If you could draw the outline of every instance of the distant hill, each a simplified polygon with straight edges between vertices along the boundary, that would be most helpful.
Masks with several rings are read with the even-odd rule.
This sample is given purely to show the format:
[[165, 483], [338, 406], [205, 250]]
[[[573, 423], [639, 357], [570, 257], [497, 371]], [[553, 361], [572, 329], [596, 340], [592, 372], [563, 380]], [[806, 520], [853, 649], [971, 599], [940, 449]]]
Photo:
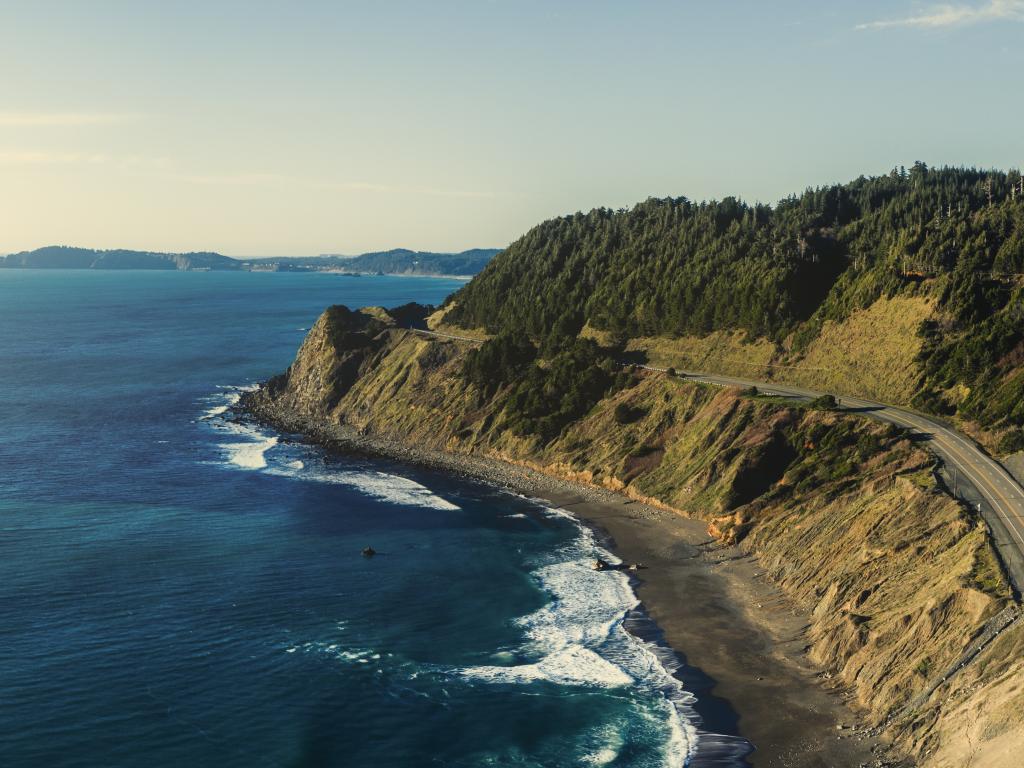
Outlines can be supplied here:
[[472, 276], [481, 270], [499, 250], [495, 249], [473, 249], [458, 253], [438, 253], [396, 249], [353, 256], [325, 255], [314, 257], [274, 257], [241, 260], [211, 252], [167, 253], [127, 250], [99, 250], [61, 246], [50, 246], [0, 257], [0, 268], [121, 269], [202, 270], [225, 271], [255, 270], [260, 271], [334, 271], [363, 274], [451, 275]]
[[0, 267], [15, 268], [111, 269], [210, 270], [239, 270], [243, 268], [242, 263], [235, 259], [213, 252], [199, 252], [175, 254], [118, 249], [114, 250], [99, 250], [61, 246], [48, 246], [31, 251], [27, 251], [0, 257]]
[[344, 272], [422, 275], [448, 275], [469, 276], [477, 274], [498, 253], [500, 249], [473, 249], [457, 253], [443, 253], [415, 251], [407, 249], [393, 249], [386, 251], [366, 253], [358, 256], [324, 255], [313, 257], [251, 259], [247, 262], [261, 268], [335, 270]]

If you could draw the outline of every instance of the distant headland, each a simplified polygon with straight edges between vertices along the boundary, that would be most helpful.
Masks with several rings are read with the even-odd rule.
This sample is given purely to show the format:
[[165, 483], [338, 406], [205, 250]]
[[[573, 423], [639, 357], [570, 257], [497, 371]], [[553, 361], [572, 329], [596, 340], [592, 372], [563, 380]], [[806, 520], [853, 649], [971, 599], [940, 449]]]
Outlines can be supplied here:
[[477, 274], [501, 249], [472, 249], [456, 253], [442, 253], [395, 249], [352, 256], [329, 254], [311, 257], [274, 257], [239, 259], [212, 252], [167, 253], [121, 249], [101, 250], [63, 246], [49, 246], [0, 257], [0, 268], [180, 270], [185, 271], [257, 271], [332, 272], [346, 274], [391, 274], [437, 276], [446, 275], [465, 277]]

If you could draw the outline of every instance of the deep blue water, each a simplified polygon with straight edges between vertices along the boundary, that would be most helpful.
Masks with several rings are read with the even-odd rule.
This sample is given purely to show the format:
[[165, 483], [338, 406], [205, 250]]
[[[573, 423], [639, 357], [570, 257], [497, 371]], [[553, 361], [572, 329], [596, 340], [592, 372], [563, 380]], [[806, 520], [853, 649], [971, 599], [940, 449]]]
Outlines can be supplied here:
[[[315, 317], [329, 304], [438, 303], [460, 283], [441, 279], [286, 274], [0, 270], [0, 764], [9, 767], [215, 766], [220, 767], [681, 765], [696, 752], [700, 763], [726, 764], [730, 743], [697, 734], [687, 692], [665, 669], [674, 669], [672, 655], [623, 631], [623, 619], [637, 603], [624, 574], [591, 572], [587, 560], [603, 550], [592, 534], [565, 513], [472, 483], [392, 464], [330, 457], [260, 429], [227, 421], [225, 410], [242, 388], [285, 369]], [[382, 553], [371, 560], [359, 555], [369, 543]]]

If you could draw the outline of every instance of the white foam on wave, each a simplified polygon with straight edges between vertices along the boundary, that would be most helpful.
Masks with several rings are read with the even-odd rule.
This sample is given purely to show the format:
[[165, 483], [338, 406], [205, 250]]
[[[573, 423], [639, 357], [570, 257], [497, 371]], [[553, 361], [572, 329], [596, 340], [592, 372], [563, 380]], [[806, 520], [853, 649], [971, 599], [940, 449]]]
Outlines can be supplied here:
[[416, 506], [439, 510], [459, 510], [458, 506], [436, 494], [428, 488], [407, 478], [375, 470], [338, 470], [307, 465], [299, 460], [293, 460], [267, 470], [268, 474], [291, 477], [302, 480], [342, 485], [347, 486], [373, 498], [399, 505]]
[[621, 728], [616, 724], [612, 723], [597, 729], [591, 738], [596, 742], [580, 759], [580, 764], [595, 766], [603, 766], [612, 764], [618, 757], [625, 744], [625, 740]]
[[378, 471], [365, 471], [363, 472], [342, 472], [341, 482], [348, 484], [365, 494], [378, 499], [394, 503], [419, 506], [442, 510], [459, 510], [458, 506], [440, 497], [424, 486], [410, 479]]
[[620, 622], [625, 611], [636, 606], [638, 602], [625, 576], [620, 573], [594, 570], [588, 560], [575, 560], [544, 566], [534, 573], [542, 588], [554, 598], [550, 603], [533, 614], [519, 620], [538, 651], [551, 652], [572, 644], [581, 643], [592, 646], [604, 642]]
[[285, 647], [284, 652], [289, 654], [299, 652], [324, 656], [346, 663], [368, 664], [384, 660], [384, 656], [393, 657], [391, 653], [383, 653], [373, 650], [346, 647], [339, 643], [320, 641], [313, 641]]
[[255, 385], [236, 386], [218, 385], [219, 393], [201, 399], [204, 404], [210, 404], [198, 419], [203, 420], [212, 420], [222, 415], [239, 402], [242, 392], [255, 390]]
[[594, 652], [580, 645], [571, 645], [543, 657], [539, 662], [512, 666], [477, 666], [462, 670], [462, 675], [467, 678], [503, 683], [525, 683], [544, 681], [562, 685], [591, 686], [610, 688], [622, 687], [633, 683], [632, 678], [617, 667]]
[[228, 463], [244, 470], [262, 470], [269, 474], [288, 477], [304, 481], [336, 484], [350, 487], [370, 497], [395, 504], [451, 511], [461, 508], [436, 494], [428, 488], [410, 479], [381, 471], [362, 469], [334, 469], [327, 467], [318, 459], [314, 449], [302, 448], [275, 451], [275, 460], [268, 459], [266, 453], [279, 444], [279, 438], [250, 424], [227, 420], [222, 417], [239, 401], [242, 392], [254, 389], [255, 385], [234, 387], [220, 386], [223, 391], [205, 399], [205, 403], [215, 403], [199, 417], [219, 432], [239, 436], [239, 441], [218, 444]]
[[239, 438], [238, 442], [225, 442], [218, 445], [229, 464], [245, 470], [257, 470], [266, 468], [268, 464], [266, 453], [277, 445], [280, 439], [275, 435], [269, 434], [254, 426], [243, 423], [218, 420], [212, 423], [218, 432]]
[[278, 444], [277, 436], [270, 436], [256, 442], [229, 443], [219, 445], [226, 453], [229, 462], [243, 469], [252, 470], [267, 468], [266, 452]]
[[211, 419], [224, 413], [229, 409], [230, 405], [224, 404], [226, 405], [218, 405], [204, 411], [203, 415], [199, 418], [204, 419]]

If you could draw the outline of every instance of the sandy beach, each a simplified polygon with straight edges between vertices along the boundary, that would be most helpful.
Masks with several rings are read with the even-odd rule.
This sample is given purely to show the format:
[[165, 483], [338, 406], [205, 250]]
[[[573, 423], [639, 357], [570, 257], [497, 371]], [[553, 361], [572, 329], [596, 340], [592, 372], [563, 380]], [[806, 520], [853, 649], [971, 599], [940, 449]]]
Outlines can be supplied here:
[[617, 557], [646, 565], [638, 574], [636, 589], [645, 609], [663, 631], [665, 641], [693, 667], [711, 680], [712, 718], [731, 725], [756, 748], [747, 760], [757, 768], [836, 768], [895, 765], [886, 755], [885, 745], [858, 723], [856, 713], [846, 705], [843, 691], [829, 681], [804, 655], [807, 616], [763, 576], [757, 561], [739, 548], [721, 546], [708, 535], [705, 523], [640, 503], [601, 488], [573, 483], [521, 466], [480, 456], [439, 452], [373, 436], [362, 436], [341, 425], [297, 423], [262, 413], [262, 420], [340, 453], [375, 456], [475, 479], [567, 509], [602, 533]]

